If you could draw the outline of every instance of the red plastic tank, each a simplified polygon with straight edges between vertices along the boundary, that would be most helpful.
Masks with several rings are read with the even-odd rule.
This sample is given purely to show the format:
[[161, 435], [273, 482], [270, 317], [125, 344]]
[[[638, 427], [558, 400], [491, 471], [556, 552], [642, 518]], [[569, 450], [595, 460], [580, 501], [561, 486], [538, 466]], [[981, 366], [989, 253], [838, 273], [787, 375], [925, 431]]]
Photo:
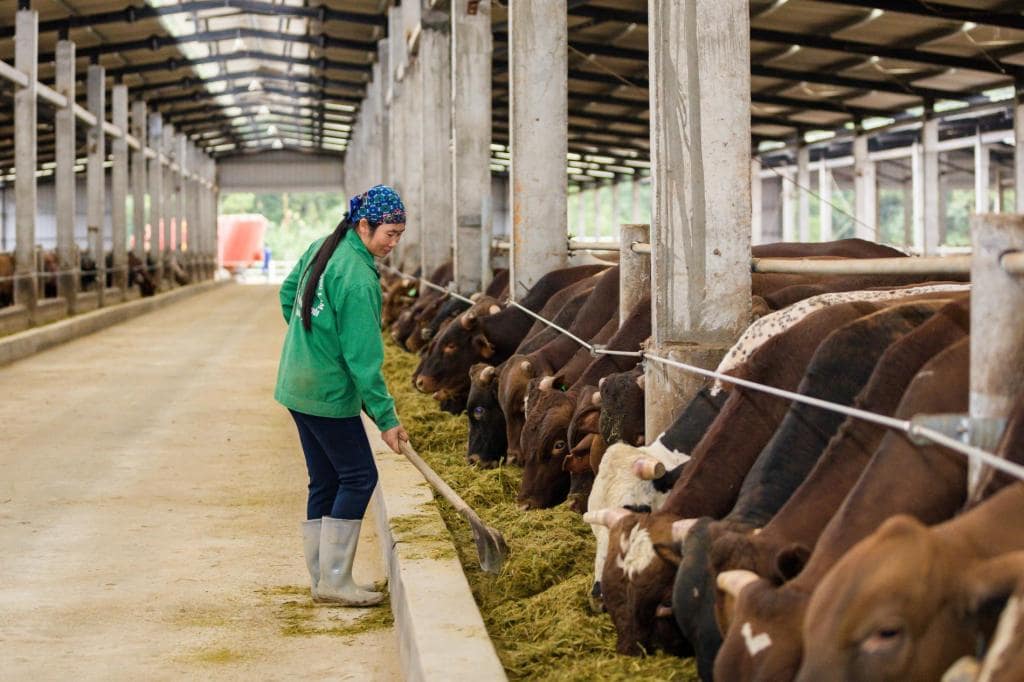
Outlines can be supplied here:
[[261, 214], [238, 214], [218, 216], [218, 253], [220, 265], [232, 272], [238, 272], [254, 264], [261, 263], [263, 258], [264, 238], [268, 225], [268, 220]]

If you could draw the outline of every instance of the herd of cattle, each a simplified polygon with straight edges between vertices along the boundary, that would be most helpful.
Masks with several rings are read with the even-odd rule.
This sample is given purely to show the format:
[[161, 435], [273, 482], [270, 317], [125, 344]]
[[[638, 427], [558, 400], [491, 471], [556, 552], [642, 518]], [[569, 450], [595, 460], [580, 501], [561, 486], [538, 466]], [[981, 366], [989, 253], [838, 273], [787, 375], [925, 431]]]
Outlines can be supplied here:
[[[659, 649], [695, 659], [703, 680], [1024, 680], [1024, 484], [999, 475], [990, 479], [980, 502], [967, 505], [966, 460], [942, 447], [915, 445], [903, 434], [828, 410], [722, 382], [708, 383], [654, 442], [644, 442], [644, 377], [637, 357], [595, 354], [507, 304], [508, 272], [500, 272], [471, 305], [419, 285], [416, 279], [384, 276], [384, 322], [395, 342], [422, 357], [412, 382], [450, 412], [469, 416], [468, 464], [488, 468], [503, 460], [523, 467], [519, 502], [523, 511], [567, 502], [591, 524], [597, 537], [592, 602], [613, 618], [620, 653], [639, 654]], [[751, 324], [717, 369], [726, 374], [891, 417], [968, 411], [970, 289], [963, 281], [930, 281], [923, 275], [821, 277], [753, 274]], [[581, 338], [613, 350], [640, 351], [651, 334], [650, 300], [640, 300], [625, 319], [619, 319], [619, 271], [615, 264], [593, 264], [550, 271], [518, 303]], [[819, 244], [773, 244], [754, 247], [755, 257], [899, 257], [903, 253], [859, 239]], [[1024, 458], [1024, 400], [1007, 424], [998, 453], [1015, 462]], [[440, 285], [452, 279], [450, 263], [429, 274]]]
[[[55, 298], [58, 294], [57, 280], [61, 270], [58, 256], [55, 251], [39, 249], [35, 257], [39, 296], [43, 298]], [[127, 256], [128, 260], [128, 286], [138, 286], [141, 297], [151, 296], [157, 291], [157, 284], [153, 275], [154, 261], [148, 253], [145, 262], [129, 251]], [[13, 253], [0, 252], [0, 308], [13, 304], [14, 281], [16, 260]], [[97, 268], [95, 260], [88, 251], [78, 254], [79, 264], [77, 268], [79, 291], [88, 291], [96, 287], [97, 277]], [[188, 284], [191, 280], [190, 275], [173, 259], [169, 261], [168, 271], [178, 285]], [[114, 286], [113, 257], [111, 251], [105, 254], [106, 276], [106, 287]]]

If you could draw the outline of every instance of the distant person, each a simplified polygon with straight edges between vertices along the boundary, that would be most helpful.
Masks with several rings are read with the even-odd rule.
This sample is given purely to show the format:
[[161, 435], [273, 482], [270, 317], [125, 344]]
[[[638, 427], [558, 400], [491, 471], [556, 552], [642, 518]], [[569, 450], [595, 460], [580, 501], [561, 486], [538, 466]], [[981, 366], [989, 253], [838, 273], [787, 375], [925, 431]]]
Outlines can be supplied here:
[[264, 246], [263, 251], [262, 272], [265, 276], [269, 277], [270, 272], [271, 250], [268, 246]]
[[362, 520], [378, 477], [371, 449], [359, 414], [363, 408], [381, 431], [383, 439], [396, 453], [409, 437], [397, 418], [393, 400], [382, 377], [383, 347], [381, 336], [382, 292], [374, 257], [384, 258], [396, 247], [405, 229], [406, 215], [402, 200], [392, 188], [380, 184], [350, 199], [348, 212], [330, 235], [312, 243], [281, 286], [280, 301], [288, 326], [280, 362], [274, 398], [288, 408], [296, 423], [309, 474], [307, 520], [303, 525], [304, 552], [311, 577], [313, 600], [353, 606], [368, 606], [380, 603], [384, 595], [357, 586], [351, 572]]

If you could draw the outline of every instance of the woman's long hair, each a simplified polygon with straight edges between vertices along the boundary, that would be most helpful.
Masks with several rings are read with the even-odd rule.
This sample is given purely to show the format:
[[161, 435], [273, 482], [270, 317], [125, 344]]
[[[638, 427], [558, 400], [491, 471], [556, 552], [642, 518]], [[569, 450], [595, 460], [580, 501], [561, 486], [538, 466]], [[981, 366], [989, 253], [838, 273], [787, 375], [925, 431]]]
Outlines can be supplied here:
[[333, 231], [324, 241], [307, 267], [308, 278], [303, 292], [301, 314], [303, 326], [307, 331], [311, 330], [312, 318], [312, 304], [316, 294], [320, 278], [335, 250], [347, 233], [354, 225], [350, 219], [350, 213], [346, 212], [344, 216]]

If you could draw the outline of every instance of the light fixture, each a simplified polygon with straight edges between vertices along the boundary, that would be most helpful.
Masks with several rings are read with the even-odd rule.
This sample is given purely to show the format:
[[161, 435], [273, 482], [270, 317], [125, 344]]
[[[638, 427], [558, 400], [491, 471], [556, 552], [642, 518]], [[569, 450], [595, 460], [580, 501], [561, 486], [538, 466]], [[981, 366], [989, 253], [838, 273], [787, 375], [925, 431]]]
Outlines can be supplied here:
[[273, 149], [279, 149], [283, 148], [283, 144], [281, 140], [276, 138], [272, 144]]
[[258, 78], [253, 78], [250, 82], [248, 86], [248, 91], [253, 91], [260, 90], [262, 87], [260, 82]]
[[265, 116], [269, 115], [270, 113], [269, 107], [265, 104], [261, 104], [257, 111], [258, 115]]

